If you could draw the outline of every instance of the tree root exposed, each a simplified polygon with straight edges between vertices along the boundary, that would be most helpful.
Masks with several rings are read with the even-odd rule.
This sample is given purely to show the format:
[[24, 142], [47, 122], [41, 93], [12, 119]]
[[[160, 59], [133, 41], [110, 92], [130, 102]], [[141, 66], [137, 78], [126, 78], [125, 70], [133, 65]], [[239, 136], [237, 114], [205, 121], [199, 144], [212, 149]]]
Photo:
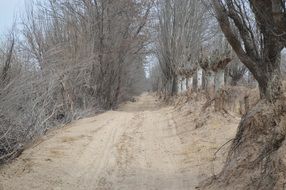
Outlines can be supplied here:
[[224, 168], [218, 175], [205, 181], [200, 185], [199, 189], [215, 189], [240, 190], [244, 189], [267, 190], [284, 190], [286, 187], [286, 143], [285, 138], [286, 130], [286, 108], [285, 99], [283, 98], [272, 104], [262, 100], [242, 118], [235, 138], [232, 143]]

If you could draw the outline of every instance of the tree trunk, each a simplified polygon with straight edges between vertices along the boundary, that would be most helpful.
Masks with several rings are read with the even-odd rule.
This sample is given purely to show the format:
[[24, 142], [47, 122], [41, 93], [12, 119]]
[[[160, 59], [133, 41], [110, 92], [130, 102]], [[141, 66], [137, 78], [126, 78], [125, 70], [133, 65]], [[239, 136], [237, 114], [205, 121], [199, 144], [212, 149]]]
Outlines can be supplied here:
[[221, 69], [217, 71], [215, 75], [215, 92], [217, 93], [224, 85], [224, 70]]
[[174, 76], [172, 80], [171, 97], [172, 96], [173, 96], [177, 94], [178, 92], [178, 79], [177, 81], [178, 77], [176, 76]]
[[206, 74], [205, 78], [206, 80], [205, 79], [206, 85], [205, 83], [206, 87], [206, 89], [205, 87], [208, 96], [210, 97], [208, 98], [212, 98], [214, 94], [214, 76], [212, 72], [208, 71], [204, 74]]
[[230, 79], [229, 73], [229, 69], [227, 66], [224, 70], [224, 84], [227, 85], [229, 84], [229, 77]]
[[112, 107], [113, 107], [117, 106], [120, 100], [119, 100], [121, 89], [121, 83], [122, 83], [121, 79], [122, 81], [121, 76], [121, 71], [118, 77], [118, 83], [116, 89], [114, 101], [112, 103]]
[[197, 92], [198, 88], [198, 71], [196, 70], [193, 76], [193, 81], [192, 86], [193, 92]]
[[184, 89], [183, 90], [183, 86], [184, 78], [181, 78], [180, 83], [180, 89], [182, 93]]
[[187, 76], [186, 81], [186, 90], [189, 90], [189, 78]]
[[206, 90], [207, 83], [206, 85], [207, 82], [206, 81], [206, 71], [204, 70], [202, 70], [202, 89], [205, 90]]
[[233, 86], [237, 86], [237, 82], [239, 82], [234, 78], [232, 78], [230, 83], [232, 87]]
[[[280, 68], [280, 64], [276, 64], [276, 63], [272, 65], [270, 64], [267, 65], [271, 65], [272, 68], [267, 71], [267, 70], [261, 72], [263, 73], [260, 78], [256, 79], [258, 80], [259, 87], [261, 100], [262, 99], [266, 99], [271, 102], [273, 102], [283, 94], [282, 89], [282, 78]], [[276, 60], [279, 61], [280, 63], [280, 60]]]
[[215, 107], [215, 111], [222, 111], [224, 107], [225, 94], [224, 93], [221, 89], [223, 88], [225, 81], [224, 75], [224, 71], [223, 69], [219, 69], [215, 74]]

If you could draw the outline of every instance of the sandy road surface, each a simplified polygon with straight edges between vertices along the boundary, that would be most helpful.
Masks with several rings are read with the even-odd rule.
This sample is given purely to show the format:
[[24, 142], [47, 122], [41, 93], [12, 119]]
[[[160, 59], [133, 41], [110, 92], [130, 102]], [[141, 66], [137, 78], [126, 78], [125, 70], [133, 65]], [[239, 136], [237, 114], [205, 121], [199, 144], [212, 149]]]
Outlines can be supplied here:
[[[146, 94], [138, 98], [137, 102], [124, 104], [118, 111], [110, 111], [100, 115], [90, 118], [79, 120], [64, 128], [56, 131], [48, 135], [40, 142], [33, 147], [28, 149], [14, 162], [6, 166], [0, 170], [0, 189], [11, 189], [28, 190], [32, 189], [55, 190], [75, 190], [80, 189], [91, 190], [177, 190], [194, 189], [200, 179], [200, 169], [201, 157], [194, 157], [186, 161], [191, 154], [185, 154], [187, 146], [178, 135], [177, 123], [174, 119], [174, 110], [169, 107], [161, 107], [152, 96]], [[206, 173], [205, 178], [210, 171], [203, 171]]]

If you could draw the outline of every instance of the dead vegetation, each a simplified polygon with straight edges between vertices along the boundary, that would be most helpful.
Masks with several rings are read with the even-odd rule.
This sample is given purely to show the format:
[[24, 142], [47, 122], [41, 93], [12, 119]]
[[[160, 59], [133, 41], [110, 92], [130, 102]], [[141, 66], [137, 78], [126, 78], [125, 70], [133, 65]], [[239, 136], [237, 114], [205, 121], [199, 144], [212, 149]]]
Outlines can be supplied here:
[[130, 99], [133, 95], [137, 95], [144, 91], [146, 81], [144, 67], [145, 57], [147, 53], [146, 45], [148, 44], [149, 36], [146, 26], [151, 6], [151, 1], [130, 1], [122, 0], [111, 3], [110, 1], [94, 1], [78, 0], [73, 2], [64, 0], [57, 1], [48, 0], [44, 1], [35, 1], [27, 6], [26, 14], [22, 17], [20, 26], [15, 25], [6, 39], [1, 45], [0, 80], [0, 164], [19, 155], [26, 144], [46, 132], [50, 128], [63, 125], [75, 119], [116, 107], [120, 102]]

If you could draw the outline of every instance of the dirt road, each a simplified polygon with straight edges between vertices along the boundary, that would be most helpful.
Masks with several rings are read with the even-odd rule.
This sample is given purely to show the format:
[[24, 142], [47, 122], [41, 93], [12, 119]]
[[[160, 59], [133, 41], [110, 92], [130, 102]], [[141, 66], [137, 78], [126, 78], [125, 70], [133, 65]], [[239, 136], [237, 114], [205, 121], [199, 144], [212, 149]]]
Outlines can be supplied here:
[[[173, 120], [176, 112], [172, 107], [163, 107], [151, 96], [146, 94], [138, 98], [135, 103], [128, 103], [122, 106], [116, 111], [110, 111], [94, 117], [80, 120], [75, 122], [64, 128], [51, 133], [40, 142], [28, 149], [14, 162], [1, 169], [0, 182], [0, 189], [15, 189], [28, 190], [32, 189], [55, 190], [76, 190], [80, 189], [89, 190], [177, 190], [194, 189], [200, 180], [211, 174], [211, 171], [201, 171], [202, 159], [206, 158], [205, 164], [211, 160], [210, 154], [214, 151], [212, 142], [211, 149], [206, 148], [206, 151], [212, 150], [211, 153], [206, 152], [203, 157], [190, 156], [199, 152], [192, 142], [186, 144], [183, 139], [178, 133], [177, 121]], [[186, 153], [190, 145], [194, 146], [194, 151], [192, 148], [192, 154]], [[192, 133], [190, 133], [188, 138], [192, 138]], [[194, 139], [198, 142], [198, 137]], [[218, 147], [221, 142], [217, 142]], [[235, 133], [233, 129], [231, 133]]]

